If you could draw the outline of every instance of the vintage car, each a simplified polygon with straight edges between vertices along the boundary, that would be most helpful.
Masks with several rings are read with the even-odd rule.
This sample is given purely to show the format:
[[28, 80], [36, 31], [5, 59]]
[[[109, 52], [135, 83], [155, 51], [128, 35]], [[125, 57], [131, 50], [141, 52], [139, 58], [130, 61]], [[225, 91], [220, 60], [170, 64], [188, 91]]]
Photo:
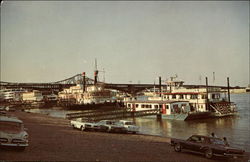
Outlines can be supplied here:
[[81, 120], [83, 119], [79, 118], [78, 119], [72, 120], [70, 121], [70, 125], [74, 128], [75, 128], [79, 129], [83, 131], [90, 130], [99, 130], [99, 126], [95, 123], [90, 121]]
[[124, 127], [116, 123], [115, 121], [111, 120], [102, 120], [96, 123], [99, 127], [100, 131], [110, 132], [125, 133], [127, 132], [127, 129]]
[[179, 139], [171, 138], [171, 145], [174, 146], [174, 150], [177, 152], [179, 152], [182, 150], [187, 150], [198, 153], [204, 154], [206, 158], [211, 158], [214, 156], [235, 157], [233, 158], [239, 157], [243, 157], [245, 152], [244, 150], [235, 148], [229, 147], [228, 143], [224, 142], [222, 139], [218, 138], [205, 136], [199, 135], [192, 135], [192, 136], [187, 139], [188, 140], [183, 140]]
[[122, 126], [126, 128], [127, 132], [130, 133], [130, 132], [135, 134], [136, 133], [139, 131], [139, 127], [134, 124], [134, 122], [125, 120], [119, 120], [117, 123], [117, 124]]
[[26, 132], [22, 121], [16, 118], [12, 117], [4, 116], [0, 116], [0, 146], [15, 147], [19, 148], [22, 150], [24, 150], [28, 145], [28, 133]]

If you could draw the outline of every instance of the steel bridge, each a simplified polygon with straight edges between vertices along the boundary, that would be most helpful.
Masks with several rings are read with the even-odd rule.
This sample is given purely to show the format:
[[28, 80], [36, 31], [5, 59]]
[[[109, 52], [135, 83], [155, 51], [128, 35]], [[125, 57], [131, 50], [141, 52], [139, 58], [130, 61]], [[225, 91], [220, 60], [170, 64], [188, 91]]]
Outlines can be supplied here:
[[[78, 74], [69, 78], [54, 82], [44, 83], [24, 83], [6, 82], [0, 81], [0, 89], [8, 88], [11, 89], [20, 88], [32, 90], [39, 90], [44, 91], [46, 90], [61, 91], [65, 88], [68, 88], [77, 84], [83, 84], [83, 78], [82, 74]], [[156, 87], [159, 87], [159, 85], [151, 84], [117, 84], [111, 83], [97, 82], [97, 84], [103, 84], [105, 88], [109, 89], [113, 89], [125, 92], [131, 94], [135, 94], [144, 90]], [[94, 80], [85, 76], [85, 84], [88, 85], [94, 85]], [[205, 87], [205, 85], [184, 85], [184, 87], [189, 88], [194, 88]], [[216, 87], [224, 89], [228, 88], [225, 86], [208, 86], [211, 87]], [[166, 86], [167, 85], [162, 85], [162, 87]]]

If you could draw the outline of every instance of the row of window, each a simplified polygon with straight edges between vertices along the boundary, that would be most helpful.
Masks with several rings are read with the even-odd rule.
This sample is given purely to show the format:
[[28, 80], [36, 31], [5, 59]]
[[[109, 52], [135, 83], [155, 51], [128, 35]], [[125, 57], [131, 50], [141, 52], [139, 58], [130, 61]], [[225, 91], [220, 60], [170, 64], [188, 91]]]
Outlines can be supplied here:
[[[212, 94], [211, 98], [214, 99], [219, 99], [220, 98], [220, 94]], [[179, 97], [179, 99], [188, 99], [188, 96], [186, 95], [178, 95]], [[190, 99], [198, 99], [198, 95], [190, 95]], [[177, 95], [171, 95], [172, 97], [172, 99], [176, 99], [177, 97]], [[206, 95], [201, 95], [201, 99], [206, 99]], [[171, 97], [168, 95], [163, 97], [166, 99], [169, 99]]]
[[[141, 104], [141, 108], [153, 108], [158, 109], [156, 108], [161, 108], [164, 106], [162, 105], [157, 105], [145, 104]], [[128, 106], [127, 104], [128, 108], [132, 108], [132, 104], [128, 104]], [[139, 108], [139, 104], [135, 104], [135, 108]], [[166, 109], [169, 109], [169, 105], [166, 105]]]

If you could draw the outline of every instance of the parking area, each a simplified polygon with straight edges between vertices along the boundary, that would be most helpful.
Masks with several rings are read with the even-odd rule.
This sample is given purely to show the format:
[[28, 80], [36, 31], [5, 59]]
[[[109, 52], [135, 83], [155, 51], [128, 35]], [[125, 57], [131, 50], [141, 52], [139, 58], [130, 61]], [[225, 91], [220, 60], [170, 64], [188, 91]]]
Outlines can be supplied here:
[[[162, 137], [132, 134], [123, 134], [107, 133], [87, 131], [81, 131], [73, 129], [70, 125], [70, 121], [59, 118], [55, 118], [40, 114], [20, 112], [10, 112], [14, 115], [18, 117], [24, 122], [25, 126], [28, 130], [29, 136], [29, 146], [23, 151], [5, 149], [1, 149], [0, 154], [0, 160], [5, 160], [12, 161], [16, 160], [27, 161], [43, 160], [48, 161], [205, 161], [203, 162], [217, 160], [221, 161], [221, 159], [215, 159], [209, 160], [200, 155], [192, 154], [184, 152], [185, 153], [175, 153], [169, 143], [171, 139]], [[229, 161], [247, 161], [248, 157], [241, 160], [233, 159]]]

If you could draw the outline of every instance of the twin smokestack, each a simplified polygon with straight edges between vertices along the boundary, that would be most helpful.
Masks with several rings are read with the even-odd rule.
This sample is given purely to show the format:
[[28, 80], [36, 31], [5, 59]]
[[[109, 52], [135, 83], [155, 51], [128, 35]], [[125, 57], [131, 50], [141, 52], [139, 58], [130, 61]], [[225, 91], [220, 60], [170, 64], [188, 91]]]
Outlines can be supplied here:
[[[82, 73], [83, 81], [83, 91], [87, 90], [86, 89], [86, 73], [84, 72]], [[94, 85], [98, 84], [97, 83], [98, 74], [98, 70], [95, 70], [94, 73]]]

